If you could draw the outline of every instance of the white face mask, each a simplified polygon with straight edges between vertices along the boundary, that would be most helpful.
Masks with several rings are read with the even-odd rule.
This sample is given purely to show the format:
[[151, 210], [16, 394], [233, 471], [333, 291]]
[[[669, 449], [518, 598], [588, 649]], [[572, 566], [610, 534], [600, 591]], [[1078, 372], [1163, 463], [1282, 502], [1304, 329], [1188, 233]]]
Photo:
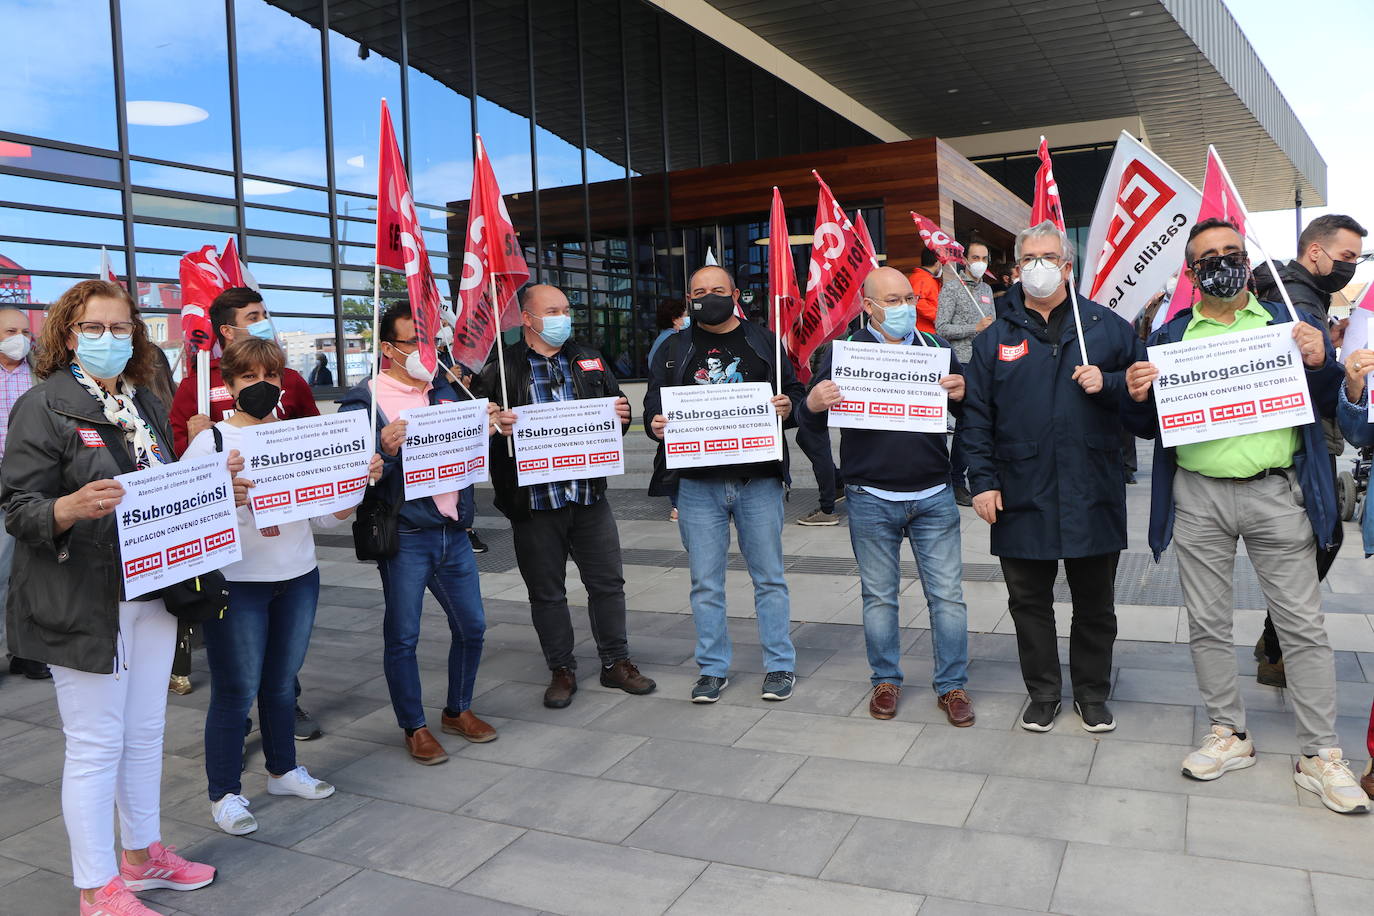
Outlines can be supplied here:
[[[416, 350], [408, 354], [401, 363], [406, 373], [413, 379], [420, 382], [432, 382], [434, 376], [425, 367], [422, 362], [418, 348]], [[393, 356], [393, 362], [399, 361]], [[399, 352], [393, 349], [393, 353]]]
[[1020, 272], [1021, 282], [1025, 291], [1029, 296], [1039, 299], [1049, 298], [1062, 285], [1064, 281], [1059, 267], [1039, 262], [1029, 267], [1022, 268]]
[[13, 335], [0, 342], [0, 353], [12, 360], [18, 361], [22, 360], [28, 355], [31, 345], [30, 339], [22, 333]]
[[968, 263], [967, 267], [969, 275], [978, 281], [982, 278], [986, 271], [988, 266], [986, 262], [977, 261]]

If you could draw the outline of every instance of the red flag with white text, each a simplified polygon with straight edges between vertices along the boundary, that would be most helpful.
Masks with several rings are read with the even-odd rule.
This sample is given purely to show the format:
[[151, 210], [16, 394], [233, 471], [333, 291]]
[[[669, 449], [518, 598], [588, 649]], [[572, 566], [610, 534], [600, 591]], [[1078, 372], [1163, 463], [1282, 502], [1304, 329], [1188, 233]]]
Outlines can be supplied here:
[[[1207, 163], [1202, 192], [1202, 200], [1194, 225], [1206, 219], [1213, 218], [1228, 220], [1237, 226], [1243, 239], [1248, 236], [1247, 211], [1229, 178], [1216, 150], [1209, 146]], [[1187, 268], [1185, 263], [1180, 270], [1175, 291], [1170, 300], [1165, 321], [1183, 310], [1192, 307], [1196, 299], [1195, 288], [1182, 268]]]
[[1041, 163], [1036, 174], [1035, 190], [1030, 219], [1031, 226], [1036, 226], [1047, 220], [1051, 222], [1062, 231], [1066, 231], [1059, 192], [1054, 178], [1049, 150], [1045, 138], [1041, 136], [1038, 154]]
[[[529, 279], [529, 271], [520, 242], [503, 199], [483, 143], [479, 134], [470, 201], [452, 354], [457, 362], [476, 367], [484, 365], [499, 332], [519, 325], [520, 319], [514, 296]], [[491, 298], [494, 279], [495, 301]]]
[[926, 247], [934, 253], [941, 264], [962, 263], [965, 258], [965, 248], [934, 222], [911, 210], [910, 214], [918, 229], [918, 233]]
[[795, 273], [795, 266], [790, 247], [785, 211], [779, 189], [775, 185], [770, 218], [769, 270], [770, 306], [773, 311], [773, 328], [786, 342], [799, 315], [802, 303]]
[[214, 245], [205, 245], [200, 250], [183, 255], [179, 264], [179, 275], [181, 290], [181, 332], [183, 341], [193, 350], [209, 350], [215, 345], [215, 338], [209, 317], [209, 309], [213, 299], [230, 286], [229, 277], [221, 265], [219, 255]]
[[235, 236], [229, 236], [220, 259], [221, 266], [229, 280], [229, 287], [244, 287], [256, 290], [260, 289], [258, 283], [239, 254]]
[[431, 268], [421, 228], [398, 147], [387, 104], [384, 98], [381, 103], [376, 261], [381, 268], [404, 272], [421, 362], [430, 373], [438, 372], [436, 341], [441, 325], [441, 300]]

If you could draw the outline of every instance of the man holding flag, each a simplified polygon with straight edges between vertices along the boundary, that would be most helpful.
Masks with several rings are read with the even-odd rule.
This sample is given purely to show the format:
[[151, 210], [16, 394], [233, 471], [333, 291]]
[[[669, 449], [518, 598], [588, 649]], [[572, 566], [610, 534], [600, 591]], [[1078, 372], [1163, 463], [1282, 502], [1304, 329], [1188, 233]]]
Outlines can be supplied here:
[[[944, 266], [955, 274], [953, 282], [943, 284], [939, 297], [935, 332], [949, 342], [961, 363], [967, 363], [971, 357], [973, 338], [992, 324], [994, 312], [992, 288], [982, 280], [989, 266], [990, 252], [986, 244], [976, 238], [970, 240], [962, 267], [950, 262]], [[960, 431], [956, 427], [950, 446], [951, 470], [955, 502], [961, 506], [972, 506], [972, 498], [967, 486], [967, 460], [963, 453]]]

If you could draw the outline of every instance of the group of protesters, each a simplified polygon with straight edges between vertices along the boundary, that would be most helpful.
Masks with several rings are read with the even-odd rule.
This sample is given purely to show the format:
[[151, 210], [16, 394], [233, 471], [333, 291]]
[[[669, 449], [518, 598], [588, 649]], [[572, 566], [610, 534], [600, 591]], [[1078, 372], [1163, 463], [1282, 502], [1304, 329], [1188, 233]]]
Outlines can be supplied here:
[[[861, 586], [872, 718], [892, 720], [903, 698], [900, 547], [910, 541], [930, 618], [933, 700], [953, 727], [972, 726], [959, 503], [991, 526], [991, 550], [1001, 562], [1027, 695], [1019, 726], [1034, 733], [1053, 729], [1067, 695], [1082, 729], [1109, 732], [1117, 562], [1127, 543], [1123, 431], [1155, 441], [1149, 538], [1155, 557], [1174, 544], [1208, 734], [1180, 764], [1183, 776], [1206, 781], [1255, 763], [1233, 645], [1232, 571], [1239, 537], [1260, 579], [1274, 633], [1269, 664], [1281, 656], [1299, 735], [1294, 781], [1337, 813], [1368, 812], [1372, 776], [1356, 777], [1337, 743], [1334, 658], [1322, 617], [1319, 579], [1340, 541], [1329, 441], [1336, 430], [1358, 447], [1374, 444], [1367, 383], [1374, 351], [1358, 348], [1338, 361], [1325, 308], [1256, 295], [1244, 235], [1228, 222], [1207, 218], [1188, 233], [1185, 273], [1202, 298], [1158, 327], [1150, 345], [1289, 324], [1317, 418], [1304, 426], [1169, 448], [1162, 446], [1145, 340], [1111, 309], [1069, 292], [1073, 252], [1065, 233], [1048, 222], [1023, 230], [1014, 241], [1015, 280], [994, 304], [983, 281], [989, 248], [974, 243], [954, 278], [988, 308], [972, 312], [939, 289], [924, 295], [902, 271], [880, 266], [862, 281], [862, 324], [846, 338], [859, 343], [951, 349], [948, 373], [938, 380], [958, 425], [952, 453], [948, 435], [845, 426], [838, 435], [841, 473], [825, 515], [843, 498]], [[306, 655], [321, 589], [312, 528], [341, 525], [350, 512], [258, 530], [247, 505], [253, 484], [239, 452], [244, 428], [316, 414], [308, 384], [285, 365], [266, 304], [254, 290], [228, 289], [209, 310], [222, 353], [210, 377], [213, 416], [195, 412], [197, 376], [189, 374], [173, 395], [167, 366], [127, 291], [116, 283], [81, 281], [55, 301], [31, 353], [26, 325], [0, 310], [0, 401], [9, 414], [0, 477], [6, 553], [12, 551], [6, 616], [13, 671], [53, 679], [67, 745], [61, 800], [82, 913], [152, 913], [133, 894], [150, 888], [195, 889], [214, 880], [213, 866], [189, 861], [161, 842], [159, 798], [165, 713], [179, 626], [157, 595], [124, 600], [114, 514], [125, 492], [115, 476], [186, 458], [224, 452], [240, 515], [242, 559], [226, 568], [228, 611], [201, 626], [212, 689], [204, 730], [209, 819], [229, 835], [258, 829], [242, 784], [245, 739], [256, 700], [269, 794], [323, 800], [335, 790], [296, 762], [298, 675]], [[376, 410], [370, 496], [394, 512], [395, 544], [377, 563], [382, 589], [383, 669], [402, 745], [418, 765], [443, 764], [448, 754], [426, 719], [417, 654], [425, 590], [438, 601], [451, 631], [440, 733], [481, 744], [499, 736], [472, 708], [486, 625], [470, 531], [475, 510], [473, 488], [406, 500], [402, 483], [407, 409], [485, 396], [495, 505], [509, 520], [534, 627], [550, 674], [543, 705], [566, 709], [578, 691], [578, 662], [565, 578], [569, 558], [582, 579], [601, 686], [643, 696], [657, 687], [631, 660], [620, 541], [604, 477], [521, 485], [507, 442], [524, 406], [611, 397], [624, 434], [633, 410], [601, 353], [574, 338], [569, 298], [553, 285], [529, 285], [520, 292], [521, 336], [473, 378], [427, 369], [409, 303], [389, 305], [374, 331], [387, 367], [344, 394], [340, 410]], [[733, 668], [725, 586], [732, 526], [752, 583], [763, 673], [758, 695], [780, 703], [798, 689], [782, 538], [790, 464], [785, 441], [773, 460], [658, 471], [689, 559], [698, 676], [689, 700], [712, 705], [728, 689]], [[740, 318], [738, 288], [725, 268], [698, 269], [651, 355], [642, 429], [660, 443], [671, 430], [662, 392], [676, 386], [766, 382], [782, 423], [829, 447], [829, 412], [845, 399], [824, 351], [805, 386], [769, 328]], [[1300, 255], [1272, 281], [1329, 293], [1349, 280], [1365, 231], [1349, 217], [1321, 217], [1303, 236]], [[1071, 597], [1068, 692], [1062, 682], [1053, 593], [1061, 562]], [[1374, 517], [1365, 516], [1365, 551], [1374, 551]]]

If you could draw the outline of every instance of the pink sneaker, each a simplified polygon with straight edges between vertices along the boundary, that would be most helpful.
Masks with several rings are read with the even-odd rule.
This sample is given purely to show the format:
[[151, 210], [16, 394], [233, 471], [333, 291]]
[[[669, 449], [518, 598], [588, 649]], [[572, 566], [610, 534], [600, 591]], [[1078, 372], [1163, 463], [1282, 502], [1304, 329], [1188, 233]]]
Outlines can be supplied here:
[[83, 893], [80, 898], [80, 916], [145, 916], [149, 914], [158, 916], [157, 912], [143, 905], [132, 893], [121, 878], [116, 876], [104, 887], [96, 891], [93, 901], [88, 902]]
[[194, 890], [210, 884], [216, 876], [216, 871], [212, 866], [191, 862], [176, 854], [175, 849], [156, 842], [148, 846], [149, 859], [141, 865], [132, 865], [127, 858], [127, 852], [122, 853], [120, 875], [128, 889], [138, 891], [162, 888], [185, 891]]

